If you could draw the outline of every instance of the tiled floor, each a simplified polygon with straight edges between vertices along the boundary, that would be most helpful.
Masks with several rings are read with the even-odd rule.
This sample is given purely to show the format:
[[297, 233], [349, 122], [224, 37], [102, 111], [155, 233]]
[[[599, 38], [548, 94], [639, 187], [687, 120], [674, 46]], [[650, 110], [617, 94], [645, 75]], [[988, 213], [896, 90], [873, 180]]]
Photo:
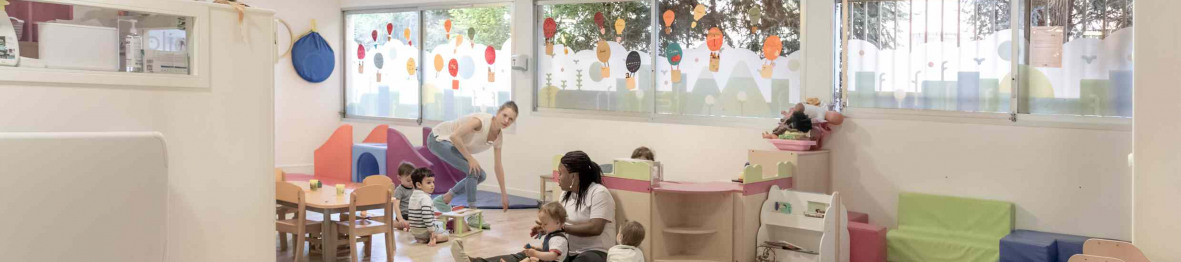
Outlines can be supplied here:
[[[529, 230], [536, 219], [537, 209], [516, 209], [505, 212], [498, 210], [484, 210], [485, 218], [488, 223], [492, 225], [492, 229], [465, 238], [465, 244], [469, 255], [478, 256], [494, 256], [520, 252], [525, 244], [535, 240], [529, 237]], [[450, 251], [452, 244], [448, 242], [439, 244], [434, 247], [416, 243], [408, 232], [395, 232], [396, 243], [394, 261], [453, 261]], [[373, 252], [371, 257], [362, 257], [360, 261], [386, 261], [387, 255], [384, 248], [384, 236], [378, 235], [374, 240]], [[276, 249], [278, 261], [292, 261], [294, 248], [290, 247], [285, 251], [279, 251], [278, 239], [276, 234]], [[302, 261], [321, 261], [320, 255], [316, 254]], [[319, 214], [309, 213], [309, 218], [320, 219]], [[338, 258], [338, 261], [347, 261], [348, 257]]]

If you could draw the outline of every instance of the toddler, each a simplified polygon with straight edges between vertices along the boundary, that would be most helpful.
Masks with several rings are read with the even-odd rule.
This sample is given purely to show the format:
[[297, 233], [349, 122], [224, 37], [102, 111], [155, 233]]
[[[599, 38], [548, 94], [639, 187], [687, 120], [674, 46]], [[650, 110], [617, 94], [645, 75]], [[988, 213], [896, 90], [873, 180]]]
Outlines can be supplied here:
[[643, 251], [638, 247], [642, 242], [645, 236], [645, 231], [643, 227], [640, 223], [633, 221], [628, 221], [623, 224], [619, 231], [617, 238], [619, 245], [614, 246], [609, 249], [607, 257], [607, 262], [645, 262]]
[[449, 239], [447, 232], [436, 224], [435, 210], [432, 206], [432, 201], [430, 195], [426, 192], [433, 192], [434, 188], [434, 175], [429, 169], [423, 168], [419, 168], [414, 170], [410, 176], [415, 189], [409, 199], [409, 208], [407, 212], [410, 223], [410, 232], [419, 243], [428, 243], [428, 246], [433, 246], [437, 243], [445, 242]]
[[[549, 202], [542, 206], [538, 213], [538, 218], [544, 232], [541, 246], [532, 246], [526, 243], [524, 251], [510, 255], [516, 261], [556, 261], [560, 262], [565, 260], [568, 252], [568, 239], [565, 233], [561, 230], [561, 226], [566, 222], [567, 216], [565, 209], [559, 202]], [[479, 262], [490, 261], [483, 258], [469, 258], [464, 251], [463, 242], [460, 240], [456, 240], [451, 249], [453, 256], [457, 262], [464, 262], [475, 261]]]

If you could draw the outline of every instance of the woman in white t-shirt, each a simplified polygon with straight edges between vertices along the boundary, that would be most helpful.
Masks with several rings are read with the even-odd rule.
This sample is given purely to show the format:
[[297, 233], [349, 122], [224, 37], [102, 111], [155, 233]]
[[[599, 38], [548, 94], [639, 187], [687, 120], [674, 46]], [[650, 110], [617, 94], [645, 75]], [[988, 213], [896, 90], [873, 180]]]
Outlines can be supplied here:
[[494, 148], [494, 167], [500, 189], [502, 207], [507, 211], [508, 201], [505, 185], [503, 166], [501, 160], [502, 130], [512, 125], [515, 121], [519, 111], [514, 101], [508, 101], [499, 107], [496, 115], [484, 113], [475, 113], [436, 125], [429, 135], [427, 148], [437, 157], [453, 167], [466, 173], [466, 177], [460, 181], [446, 193], [442, 197], [443, 203], [450, 203], [454, 195], [465, 195], [469, 206], [473, 208], [476, 201], [476, 191], [477, 185], [486, 179], [486, 173], [473, 155]]
[[[614, 220], [615, 216], [615, 203], [608, 189], [602, 185], [602, 172], [599, 165], [592, 161], [588, 155], [581, 151], [573, 151], [567, 153], [561, 158], [559, 168], [559, 186], [565, 192], [559, 201], [563, 204], [568, 215], [567, 223], [561, 228], [568, 234], [571, 255], [566, 261], [583, 262], [599, 262], [606, 261], [607, 251], [616, 244], [616, 236]], [[534, 226], [534, 233], [540, 227]]]

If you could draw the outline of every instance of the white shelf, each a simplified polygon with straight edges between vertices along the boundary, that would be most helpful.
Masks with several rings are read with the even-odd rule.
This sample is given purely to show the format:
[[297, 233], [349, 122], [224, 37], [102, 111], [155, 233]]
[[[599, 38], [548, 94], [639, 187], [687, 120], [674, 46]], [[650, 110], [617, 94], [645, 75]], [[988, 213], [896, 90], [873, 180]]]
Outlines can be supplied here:
[[[211, 85], [211, 70], [209, 66], [211, 59], [210, 10], [217, 8], [229, 8], [229, 5], [184, 1], [126, 0], [47, 0], [42, 2], [69, 5], [74, 5], [187, 17], [192, 19], [189, 23], [190, 31], [188, 37], [190, 74], [142, 73], [30, 67], [16, 67], [0, 66], [0, 84], [20, 84], [25, 83], [97, 86], [199, 89], [208, 89]], [[251, 36], [253, 41], [269, 41], [271, 36]], [[247, 12], [268, 11], [251, 8]], [[242, 39], [227, 39], [223, 41], [245, 41]], [[271, 26], [269, 25], [251, 25], [255, 26]]]
[[662, 232], [669, 233], [679, 234], [696, 235], [714, 234], [718, 232], [716, 229], [696, 228], [682, 227], [671, 227], [669, 228], [665, 228]]

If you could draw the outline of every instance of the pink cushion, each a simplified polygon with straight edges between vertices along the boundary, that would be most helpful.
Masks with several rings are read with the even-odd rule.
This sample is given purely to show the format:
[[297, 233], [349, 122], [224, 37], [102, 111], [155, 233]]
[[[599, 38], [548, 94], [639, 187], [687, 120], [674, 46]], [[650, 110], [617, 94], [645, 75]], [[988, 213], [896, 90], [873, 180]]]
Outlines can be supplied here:
[[859, 212], [851, 211], [847, 211], [848, 217], [848, 221], [850, 222], [869, 223], [869, 219], [868, 214]]
[[[849, 231], [850, 241], [850, 262], [886, 262], [886, 237], [887, 229], [884, 227], [865, 223], [855, 222], [850, 222], [847, 227]], [[852, 218], [852, 213], [849, 217]]]

